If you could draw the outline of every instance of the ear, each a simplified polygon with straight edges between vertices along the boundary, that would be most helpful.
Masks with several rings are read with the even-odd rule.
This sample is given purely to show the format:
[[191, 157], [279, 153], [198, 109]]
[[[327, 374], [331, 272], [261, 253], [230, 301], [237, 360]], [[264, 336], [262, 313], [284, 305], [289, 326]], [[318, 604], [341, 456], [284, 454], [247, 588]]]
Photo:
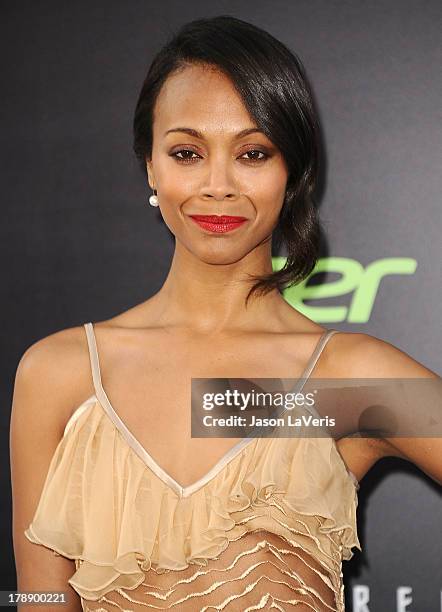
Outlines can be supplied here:
[[151, 189], [154, 189], [155, 183], [152, 166], [152, 161], [146, 158], [146, 167], [148, 178], [148, 182]]

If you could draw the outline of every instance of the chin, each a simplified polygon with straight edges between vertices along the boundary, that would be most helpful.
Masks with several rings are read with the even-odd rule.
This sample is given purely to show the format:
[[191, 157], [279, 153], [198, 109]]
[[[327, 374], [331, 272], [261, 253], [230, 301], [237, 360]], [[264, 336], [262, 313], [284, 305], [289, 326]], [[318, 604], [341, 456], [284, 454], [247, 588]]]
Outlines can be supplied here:
[[213, 265], [227, 265], [236, 263], [245, 257], [245, 252], [239, 252], [235, 249], [225, 249], [219, 252], [213, 251], [208, 252], [204, 250], [200, 251], [196, 250], [192, 251], [195, 257], [196, 257], [205, 263]]

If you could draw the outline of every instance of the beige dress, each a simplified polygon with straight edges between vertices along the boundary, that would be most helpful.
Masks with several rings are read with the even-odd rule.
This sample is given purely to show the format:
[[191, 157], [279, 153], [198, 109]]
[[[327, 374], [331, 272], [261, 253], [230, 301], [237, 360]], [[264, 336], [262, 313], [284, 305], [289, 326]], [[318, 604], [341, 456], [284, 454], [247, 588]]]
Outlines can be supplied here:
[[[342, 580], [342, 561], [353, 557], [352, 547], [360, 549], [356, 519], [358, 481], [346, 466], [332, 437], [312, 438], [244, 438], [226, 453], [205, 476], [190, 486], [182, 487], [156, 463], [125, 425], [111, 405], [102, 385], [96, 340], [92, 323], [85, 323], [95, 393], [76, 409], [69, 420], [51, 461], [35, 516], [24, 533], [29, 540], [75, 561], [76, 571], [68, 581], [81, 598], [83, 610], [126, 611], [156, 610], [245, 612], [253, 610], [344, 611], [344, 586]], [[322, 335], [301, 378], [306, 379], [312, 371], [327, 341], [336, 330], [328, 329]]]

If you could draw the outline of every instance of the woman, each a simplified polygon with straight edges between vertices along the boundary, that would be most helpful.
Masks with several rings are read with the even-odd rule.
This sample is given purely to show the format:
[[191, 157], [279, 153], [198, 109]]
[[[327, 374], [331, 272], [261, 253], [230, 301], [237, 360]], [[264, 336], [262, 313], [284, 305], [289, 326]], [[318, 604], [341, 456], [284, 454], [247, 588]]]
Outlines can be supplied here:
[[[284, 45], [259, 28], [227, 15], [188, 23], [155, 57], [143, 86], [134, 116], [135, 150], [155, 194], [149, 198], [176, 239], [171, 271], [161, 289], [147, 300], [111, 319], [60, 331], [32, 345], [21, 358], [16, 377], [11, 425], [11, 457], [14, 504], [14, 540], [19, 590], [68, 591], [71, 609], [98, 610], [174, 609], [181, 610], [344, 610], [343, 562], [360, 546], [356, 529], [357, 483], [382, 456], [395, 455], [411, 461], [440, 483], [442, 479], [441, 444], [432, 439], [314, 438], [207, 439], [190, 437], [189, 403], [191, 378], [297, 378], [388, 377], [437, 378], [436, 374], [387, 342], [361, 333], [338, 333], [321, 327], [292, 308], [281, 295], [282, 289], [307, 277], [317, 261], [319, 228], [313, 196], [318, 170], [318, 121], [302, 64]], [[272, 238], [285, 245], [288, 261], [282, 270], [272, 271]]]

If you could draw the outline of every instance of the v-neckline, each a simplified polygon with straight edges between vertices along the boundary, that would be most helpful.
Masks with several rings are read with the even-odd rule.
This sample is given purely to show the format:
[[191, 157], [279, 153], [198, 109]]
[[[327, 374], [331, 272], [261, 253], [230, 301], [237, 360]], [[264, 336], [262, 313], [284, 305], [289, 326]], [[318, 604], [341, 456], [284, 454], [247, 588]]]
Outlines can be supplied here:
[[102, 385], [96, 389], [97, 398], [103, 408], [114, 424], [116, 428], [123, 436], [129, 445], [137, 454], [146, 465], [171, 489], [181, 498], [188, 497], [206, 484], [213, 478], [218, 475], [225, 466], [239, 454], [241, 450], [259, 438], [253, 437], [247, 437], [242, 439], [224, 454], [207, 473], [190, 485], [183, 486], [179, 483], [166, 471], [162, 468], [159, 464], [150, 454], [129, 429], [113, 407]]
[[[245, 448], [260, 438], [252, 435], [256, 428], [247, 437], [243, 438], [225, 453], [221, 457], [206, 474], [189, 485], [183, 486], [179, 483], [165, 470], [159, 464], [144, 447], [126, 425], [112, 405], [102, 383], [96, 339], [93, 324], [90, 322], [85, 324], [90, 355], [92, 374], [96, 398], [119, 432], [144, 463], [172, 490], [176, 493], [179, 498], [186, 498], [202, 488], [211, 480], [221, 473], [222, 469], [229, 463]], [[320, 337], [310, 357], [302, 375], [298, 379], [299, 387], [294, 392], [300, 392], [308, 379], [318, 359], [327, 338], [333, 332], [338, 330], [327, 329]]]

